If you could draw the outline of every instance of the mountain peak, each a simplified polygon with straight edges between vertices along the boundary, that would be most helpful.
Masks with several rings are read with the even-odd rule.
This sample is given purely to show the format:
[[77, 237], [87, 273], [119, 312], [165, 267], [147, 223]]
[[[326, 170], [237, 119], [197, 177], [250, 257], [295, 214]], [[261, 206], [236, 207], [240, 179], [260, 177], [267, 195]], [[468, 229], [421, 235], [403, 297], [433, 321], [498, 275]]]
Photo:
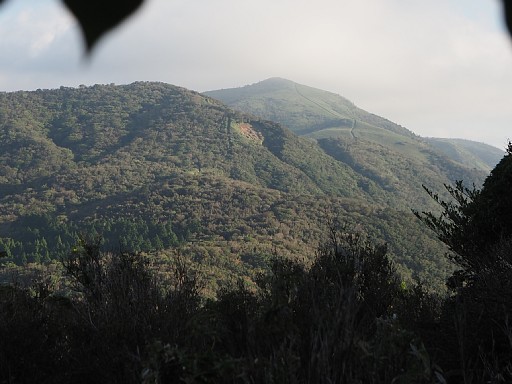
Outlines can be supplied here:
[[227, 89], [205, 92], [208, 96], [218, 99], [235, 109], [281, 123], [300, 135], [311, 134], [316, 132], [341, 128], [345, 131], [351, 127], [356, 121], [376, 128], [394, 132], [410, 137], [415, 135], [406, 129], [385, 119], [367, 112], [359, 108], [347, 99], [337, 94], [327, 91], [296, 83], [286, 79], [275, 77], [257, 83], [238, 88]]
[[279, 77], [272, 77], [267, 79], [266, 79], [256, 83], [254, 85], [259, 86], [257, 85], [262, 86], [262, 85], [267, 86], [293, 86], [297, 84], [291, 80]]

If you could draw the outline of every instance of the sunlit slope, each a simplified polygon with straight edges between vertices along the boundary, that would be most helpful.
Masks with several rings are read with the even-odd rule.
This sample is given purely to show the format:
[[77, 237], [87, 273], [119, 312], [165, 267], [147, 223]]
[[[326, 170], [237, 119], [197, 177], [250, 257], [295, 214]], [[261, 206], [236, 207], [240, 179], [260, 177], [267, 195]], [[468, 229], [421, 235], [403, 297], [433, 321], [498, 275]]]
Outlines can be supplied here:
[[505, 154], [503, 150], [497, 148], [483, 143], [462, 139], [432, 138], [427, 138], [428, 142], [434, 147], [455, 161], [460, 163], [468, 167], [473, 167], [477, 169], [481, 169], [488, 172], [495, 167], [498, 162], [502, 159]]
[[446, 157], [462, 166], [487, 172], [494, 167], [504, 154], [503, 150], [481, 143], [467, 140], [453, 139], [422, 138], [405, 128], [386, 119], [360, 109], [347, 99], [339, 95], [279, 78], [271, 78], [258, 83], [238, 88], [211, 91], [204, 93], [224, 102], [233, 108], [279, 122], [298, 134], [318, 139], [337, 138], [346, 141], [357, 139], [383, 146], [390, 150], [421, 160], [430, 161], [430, 152], [434, 152], [436, 156]]
[[340, 162], [349, 166], [360, 175], [373, 182], [362, 187], [371, 190], [376, 186], [390, 193], [389, 205], [399, 200], [407, 206], [424, 206], [428, 203], [422, 188], [423, 183], [436, 191], [442, 192], [444, 184], [453, 183], [457, 180], [463, 180], [468, 184], [480, 184], [489, 169], [477, 165], [474, 159], [465, 157], [466, 161], [455, 160], [448, 154], [432, 146], [429, 141], [420, 137], [403, 127], [388, 120], [362, 110], [343, 97], [332, 93], [302, 85], [283, 79], [273, 78], [245, 87], [207, 92], [209, 96], [217, 98], [233, 108], [279, 122], [293, 131], [303, 136], [315, 139], [325, 152]]
[[340, 95], [310, 87], [279, 78], [273, 78], [257, 83], [243, 87], [205, 92], [208, 96], [221, 100], [231, 107], [281, 123], [299, 135], [319, 134], [323, 131], [329, 132], [333, 135], [340, 134], [350, 134], [355, 121], [360, 128], [371, 129], [382, 129], [402, 135], [414, 137], [413, 133], [406, 129], [385, 119], [367, 112], [357, 107], [351, 102]]

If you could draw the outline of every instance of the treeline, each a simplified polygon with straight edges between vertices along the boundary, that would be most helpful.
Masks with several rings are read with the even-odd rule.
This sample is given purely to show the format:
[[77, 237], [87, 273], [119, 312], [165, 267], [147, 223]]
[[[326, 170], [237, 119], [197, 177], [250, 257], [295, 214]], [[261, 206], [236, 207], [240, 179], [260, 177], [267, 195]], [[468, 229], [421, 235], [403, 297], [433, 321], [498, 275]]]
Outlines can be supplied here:
[[47, 214], [45, 215], [32, 215], [23, 217], [18, 226], [24, 230], [11, 237], [0, 238], [0, 251], [4, 256], [3, 263], [13, 263], [19, 265], [25, 265], [29, 263], [47, 263], [53, 260], [60, 260], [66, 258], [72, 250], [81, 234], [87, 234], [94, 237], [102, 236], [102, 250], [117, 249], [129, 250], [133, 252], [150, 252], [175, 247], [191, 238], [194, 227], [184, 228], [178, 224], [173, 224], [169, 222], [156, 222], [150, 218], [104, 218], [79, 224], [67, 221], [61, 221], [56, 217]]
[[[77, 205], [70, 204], [46, 213], [36, 213], [5, 216], [14, 220], [3, 222], [0, 228], [0, 250], [8, 251], [11, 256], [10, 261], [20, 265], [38, 260], [57, 259], [66, 256], [80, 233], [97, 233], [105, 237], [105, 249], [114, 249], [123, 244], [124, 249], [136, 251], [151, 251], [160, 249], [160, 239], [168, 250], [167, 243], [173, 247], [171, 229], [180, 244], [191, 242], [205, 244], [205, 240], [215, 248], [222, 248], [226, 258], [233, 256], [232, 246], [251, 245], [261, 251], [274, 248], [280, 255], [310, 259], [323, 237], [322, 231], [328, 211], [333, 216], [341, 216], [349, 224], [362, 226], [371, 238], [380, 239], [388, 243], [391, 256], [403, 269], [404, 274], [418, 273], [421, 277], [430, 279], [442, 287], [446, 271], [451, 267], [442, 257], [442, 244], [409, 212], [401, 212], [382, 206], [375, 206], [356, 198], [350, 199], [309, 195], [287, 194], [209, 175], [194, 175], [174, 174], [142, 186], [128, 195], [123, 194], [96, 199]], [[44, 246], [37, 248], [37, 240]]]
[[[473, 298], [469, 290], [446, 297], [430, 292], [421, 284], [408, 285], [400, 278], [388, 256], [386, 246], [373, 244], [361, 235], [332, 230], [327, 243], [318, 250], [314, 263], [308, 267], [297, 261], [274, 257], [266, 273], [260, 274], [254, 285], [243, 280], [220, 288], [215, 298], [207, 299], [203, 296], [204, 281], [181, 257], [175, 258], [165, 271], [155, 272], [150, 258], [131, 252], [101, 252], [99, 239], [81, 240], [61, 264], [39, 269], [27, 276], [20, 274], [13, 282], [0, 288], [0, 383], [50, 382], [55, 383], [316, 383], [456, 383], [508, 382], [511, 353], [510, 330], [506, 328], [512, 288], [504, 292], [483, 291]], [[483, 311], [482, 302], [468, 299], [500, 299], [504, 313]]]

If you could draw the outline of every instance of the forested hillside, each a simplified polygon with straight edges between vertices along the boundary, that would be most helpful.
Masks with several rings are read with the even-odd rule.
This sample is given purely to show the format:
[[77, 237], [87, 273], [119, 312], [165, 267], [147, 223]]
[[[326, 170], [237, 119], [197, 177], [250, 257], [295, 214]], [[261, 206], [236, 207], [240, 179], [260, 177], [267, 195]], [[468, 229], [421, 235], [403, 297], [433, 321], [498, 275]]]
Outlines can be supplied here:
[[[346, 136], [299, 137], [280, 124], [232, 110], [208, 96], [162, 83], [136, 83], [124, 86], [107, 85], [0, 94], [0, 382], [103, 383], [312, 383], [451, 383], [510, 382], [511, 251], [510, 200], [512, 145], [482, 185], [483, 174], [426, 147], [415, 147], [417, 139], [407, 131], [358, 125], [357, 119]], [[481, 191], [451, 181], [460, 177], [482, 183]], [[371, 138], [377, 128], [387, 132]]]
[[[208, 268], [213, 280], [252, 274], [272, 253], [308, 260], [323, 239], [323, 230], [330, 219], [338, 218], [378, 239], [389, 243], [390, 250], [406, 276], [416, 273], [439, 282], [450, 267], [443, 258], [440, 244], [412, 215], [411, 208], [420, 210], [434, 207], [420, 183], [441, 191], [443, 184], [460, 178], [470, 182], [481, 182], [483, 177], [441, 157], [418, 172], [408, 160], [378, 146], [351, 146], [348, 152], [346, 143], [329, 138], [318, 142], [297, 136], [279, 124], [231, 110], [215, 100], [185, 89], [164, 84], [142, 82], [124, 86], [106, 85], [0, 94], [0, 245], [10, 260], [19, 263], [48, 260], [64, 256], [70, 251], [79, 232], [103, 235], [106, 249], [120, 247], [136, 251], [158, 251], [162, 255], [177, 249]], [[421, 164], [432, 158], [433, 153], [424, 153]], [[398, 133], [415, 137], [403, 129], [395, 128]], [[364, 162], [370, 152], [372, 161]]]
[[509, 195], [512, 179], [512, 143], [507, 154], [487, 178], [481, 190], [465, 188], [461, 183], [446, 188], [455, 201], [447, 203], [430, 191], [434, 200], [444, 208], [442, 214], [426, 212], [416, 214], [450, 249], [449, 257], [458, 267], [447, 280], [448, 295], [432, 292], [432, 282], [405, 282], [390, 259], [385, 245], [376, 244], [363, 235], [332, 225], [326, 229], [326, 241], [318, 247], [311, 264], [274, 255], [252, 283], [243, 279], [215, 287], [214, 296], [210, 298], [201, 273], [179, 254], [168, 260], [138, 253], [123, 251], [106, 252], [101, 250], [101, 239], [80, 237], [68, 256], [57, 262], [24, 266], [0, 265], [0, 274], [12, 276], [8, 283], [0, 283], [0, 381], [8, 383], [46, 382], [57, 383], [237, 383], [364, 383], [377, 384], [400, 383], [441, 384], [510, 382], [512, 349], [510, 342], [512, 229], [509, 218], [512, 211]]
[[384, 191], [385, 204], [394, 207], [401, 203], [400, 209], [412, 208], [416, 206], [428, 206], [431, 202], [421, 186], [424, 185], [436, 191], [444, 191], [443, 184], [452, 184], [457, 180], [463, 180], [468, 185], [480, 185], [486, 175], [505, 153], [498, 149], [484, 144], [458, 140], [446, 141], [422, 138], [405, 128], [386, 119], [364, 111], [342, 96], [296, 83], [280, 78], [271, 78], [258, 83], [238, 88], [211, 91], [204, 94], [223, 101], [235, 109], [279, 122], [301, 136], [309, 138], [318, 144], [326, 154], [349, 167], [362, 178], [359, 185], [363, 190], [371, 194], [374, 190]]

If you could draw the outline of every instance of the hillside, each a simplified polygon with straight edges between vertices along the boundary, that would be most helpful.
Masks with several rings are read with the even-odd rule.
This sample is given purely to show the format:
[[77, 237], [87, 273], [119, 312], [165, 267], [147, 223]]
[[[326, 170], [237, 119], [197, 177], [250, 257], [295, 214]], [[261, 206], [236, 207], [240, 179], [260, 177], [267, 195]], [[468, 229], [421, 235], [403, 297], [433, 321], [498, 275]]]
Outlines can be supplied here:
[[[346, 99], [338, 95], [278, 78], [273, 78], [255, 84], [237, 88], [207, 92], [204, 94], [218, 99], [235, 109], [279, 122], [298, 134], [315, 140], [324, 151], [339, 162], [349, 165], [356, 173], [371, 181], [371, 185], [362, 185], [363, 189], [372, 190], [375, 185], [379, 189], [389, 192], [387, 204], [393, 205], [400, 201], [405, 207], [429, 206], [422, 188], [422, 183], [436, 191], [443, 192], [443, 184], [451, 184], [458, 180], [463, 180], [469, 185], [479, 185], [492, 167], [493, 158], [497, 162], [505, 153], [489, 146], [474, 144], [479, 151], [458, 151], [458, 157], [453, 151], [448, 151], [416, 135], [407, 129], [385, 119], [362, 110]], [[502, 156], [495, 156], [498, 151]]]
[[492, 146], [486, 144], [463, 139], [433, 138], [427, 138], [426, 140], [434, 147], [453, 160], [462, 164], [466, 167], [480, 169], [486, 171], [491, 171], [503, 157], [505, 153], [504, 151]]
[[422, 138], [405, 128], [386, 119], [364, 111], [342, 96], [280, 78], [271, 78], [261, 82], [237, 88], [209, 91], [204, 94], [220, 100], [235, 109], [256, 115], [283, 124], [299, 135], [321, 138], [357, 138], [380, 143], [396, 150], [396, 144], [412, 143], [420, 148], [414, 150], [434, 150], [446, 157], [467, 167], [489, 172], [506, 153], [502, 150], [483, 143], [459, 139]]
[[[165, 84], [140, 82], [123, 86], [108, 85], [0, 94], [0, 246], [9, 261], [21, 263], [65, 256], [71, 249], [77, 233], [100, 234], [105, 237], [105, 247], [155, 252], [163, 262], [177, 251], [200, 266], [211, 281], [254, 275], [273, 254], [305, 260], [312, 258], [319, 243], [325, 239], [328, 219], [335, 217], [366, 232], [374, 239], [387, 242], [392, 255], [406, 276], [415, 273], [441, 284], [442, 277], [450, 268], [442, 256], [443, 248], [411, 214], [410, 208], [422, 209], [430, 207], [426, 194], [413, 192], [421, 189], [421, 181], [428, 180], [440, 188], [455, 175], [465, 175], [466, 169], [451, 163], [433, 165], [415, 178], [399, 180], [393, 172], [388, 180], [371, 173], [383, 165], [367, 163], [364, 169], [354, 165], [354, 151], [342, 158], [344, 142], [330, 137], [319, 141], [298, 137], [279, 124], [231, 110], [216, 100], [185, 89]], [[403, 159], [389, 158], [383, 148], [373, 147], [384, 163], [398, 165]]]
[[[348, 141], [352, 139], [381, 145], [392, 151], [414, 158], [423, 157], [419, 153], [426, 152], [441, 156], [450, 160], [470, 169], [476, 169], [488, 173], [506, 153], [502, 150], [482, 143], [459, 139], [422, 138], [405, 128], [386, 119], [364, 111], [342, 96], [329, 92], [303, 85], [281, 78], [271, 78], [261, 82], [237, 88], [209, 91], [204, 94], [220, 100], [235, 109], [281, 123], [299, 135], [311, 137], [317, 139], [333, 138]], [[406, 144], [410, 147], [405, 149]]]
[[281, 123], [299, 135], [331, 136], [338, 135], [351, 135], [354, 121], [367, 130], [378, 130], [382, 129], [409, 137], [416, 137], [413, 133], [406, 129], [385, 119], [367, 112], [357, 107], [353, 103], [339, 95], [303, 85], [281, 78], [271, 78], [258, 83], [238, 88], [227, 89], [205, 92], [204, 94], [222, 101], [233, 108]]

